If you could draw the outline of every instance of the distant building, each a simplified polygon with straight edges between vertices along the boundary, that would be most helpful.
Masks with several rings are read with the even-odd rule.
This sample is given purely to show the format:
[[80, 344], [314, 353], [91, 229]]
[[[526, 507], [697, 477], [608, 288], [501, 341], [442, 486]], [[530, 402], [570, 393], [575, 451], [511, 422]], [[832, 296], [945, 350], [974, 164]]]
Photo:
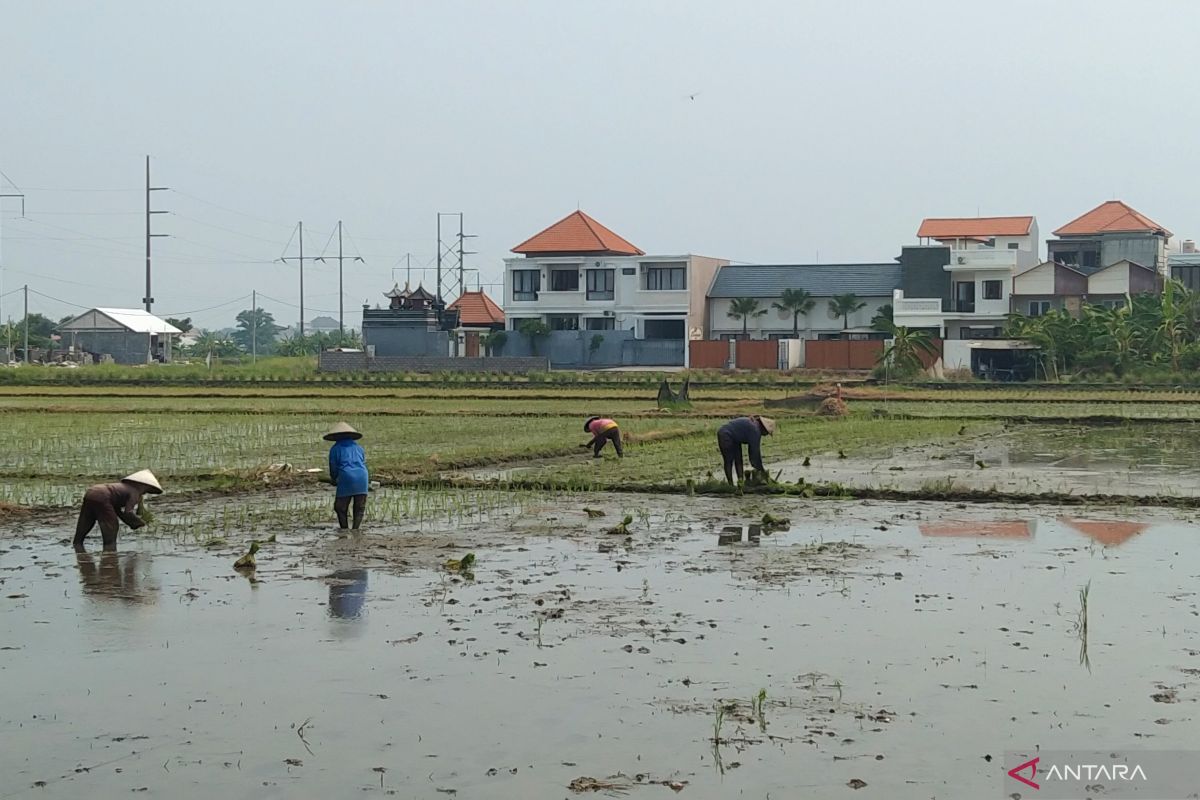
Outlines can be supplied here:
[[445, 356], [450, 353], [446, 331], [455, 328], [454, 315], [446, 315], [439, 306], [438, 298], [420, 285], [414, 290], [407, 283], [403, 290], [397, 285], [383, 296], [389, 300], [388, 308], [373, 308], [363, 305], [362, 338], [367, 351], [379, 356], [419, 356], [432, 355]]
[[1164, 275], [1168, 274], [1167, 244], [1172, 234], [1165, 228], [1119, 200], [1111, 200], [1103, 203], [1053, 232], [1057, 239], [1047, 240], [1048, 252], [1047, 260], [1073, 267], [1087, 275], [1126, 259]]
[[118, 364], [142, 364], [157, 360], [166, 362], [171, 360], [172, 350], [171, 343], [172, 337], [182, 335], [182, 331], [156, 316], [141, 309], [99, 308], [89, 310], [57, 326], [63, 346], [77, 352], [87, 353], [98, 358], [108, 354]]
[[[813, 309], [798, 318], [800, 339], [839, 338], [848, 331], [855, 335], [869, 333], [871, 321], [881, 307], [891, 303], [894, 290], [900, 287], [901, 265], [894, 261], [877, 263], [835, 264], [757, 265], [740, 264], [721, 266], [708, 293], [708, 339], [740, 338], [743, 327], [742, 320], [729, 317], [732, 301], [739, 298], [759, 299], [759, 307], [767, 313], [747, 321], [750, 338], [763, 339], [793, 338], [793, 314], [774, 309], [773, 304], [780, 301], [784, 291], [790, 289], [807, 291], [814, 301]], [[866, 305], [846, 320], [830, 315], [829, 303], [834, 294], [855, 294]]]
[[511, 249], [518, 257], [506, 259], [503, 307], [508, 328], [517, 330], [525, 319], [543, 320], [553, 331], [628, 331], [635, 339], [680, 341], [703, 338], [707, 326], [706, 293], [718, 269], [729, 261], [692, 255], [650, 255], [579, 210]]
[[1195, 291], [1200, 291], [1200, 255], [1193, 240], [1187, 239], [1182, 242], [1180, 252], [1168, 256], [1168, 262], [1171, 278], [1179, 282], [1189, 289]]
[[307, 332], [316, 333], [337, 331], [341, 327], [337, 319], [327, 316], [318, 316], [306, 324]]
[[481, 291], [464, 291], [456, 300], [447, 307], [447, 311], [456, 314], [458, 326], [454, 332], [458, 353], [471, 358], [481, 355], [481, 337], [494, 331], [502, 331], [505, 327], [505, 316], [502, 310], [487, 294]]
[[923, 245], [902, 247], [901, 257], [901, 285], [893, 297], [893, 317], [896, 325], [932, 331], [942, 338], [955, 339], [994, 338], [1000, 336], [1010, 310], [1013, 277], [1038, 264], [1038, 227], [1033, 215], [971, 218], [927, 218], [917, 231]]

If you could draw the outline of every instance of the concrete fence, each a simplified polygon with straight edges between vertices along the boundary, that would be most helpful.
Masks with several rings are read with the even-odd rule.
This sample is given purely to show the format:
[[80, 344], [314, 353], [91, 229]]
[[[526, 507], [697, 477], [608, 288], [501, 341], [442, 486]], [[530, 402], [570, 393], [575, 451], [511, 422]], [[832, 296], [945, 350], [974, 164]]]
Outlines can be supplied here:
[[371, 356], [364, 352], [321, 352], [318, 361], [318, 369], [323, 372], [496, 372], [523, 373], [546, 370], [550, 367], [545, 357], [509, 357], [505, 356], [474, 358], [460, 357], [408, 356]]

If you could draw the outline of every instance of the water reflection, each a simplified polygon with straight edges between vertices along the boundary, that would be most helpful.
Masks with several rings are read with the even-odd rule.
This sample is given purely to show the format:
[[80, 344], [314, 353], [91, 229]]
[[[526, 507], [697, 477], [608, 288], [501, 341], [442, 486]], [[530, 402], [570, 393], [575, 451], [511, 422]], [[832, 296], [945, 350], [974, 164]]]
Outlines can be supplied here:
[[1147, 523], [1111, 520], [1091, 520], [1087, 519], [1063, 517], [1060, 521], [1082, 534], [1106, 546], [1119, 546], [1141, 533], [1148, 527]]
[[1031, 520], [941, 520], [921, 523], [918, 528], [923, 536], [940, 537], [977, 537], [1015, 539], [1029, 539], [1033, 537], [1037, 525]]
[[326, 577], [329, 587], [329, 596], [328, 609], [331, 617], [350, 620], [358, 619], [363, 615], [367, 589], [368, 571], [364, 569], [347, 569], [333, 572]]
[[158, 588], [152, 581], [147, 580], [149, 575], [150, 557], [135, 551], [121, 552], [106, 550], [97, 554], [81, 551], [76, 554], [82, 589], [87, 596], [108, 600], [119, 600], [131, 603], [152, 603], [156, 601]]
[[718, 544], [723, 546], [732, 545], [744, 545], [754, 547], [759, 546], [761, 537], [762, 526], [758, 524], [731, 526], [724, 526], [718, 536]]

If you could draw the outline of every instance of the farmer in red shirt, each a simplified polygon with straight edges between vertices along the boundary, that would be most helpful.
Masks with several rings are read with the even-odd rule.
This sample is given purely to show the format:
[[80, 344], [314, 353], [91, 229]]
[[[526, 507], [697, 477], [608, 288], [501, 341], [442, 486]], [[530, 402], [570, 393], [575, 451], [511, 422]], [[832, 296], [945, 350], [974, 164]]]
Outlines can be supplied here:
[[593, 447], [594, 458], [601, 458], [601, 451], [607, 442], [611, 441], [619, 458], [623, 458], [623, 447], [618, 425], [613, 419], [594, 416], [585, 421], [584, 431], [591, 434], [593, 438], [590, 442], [581, 445], [581, 447]]

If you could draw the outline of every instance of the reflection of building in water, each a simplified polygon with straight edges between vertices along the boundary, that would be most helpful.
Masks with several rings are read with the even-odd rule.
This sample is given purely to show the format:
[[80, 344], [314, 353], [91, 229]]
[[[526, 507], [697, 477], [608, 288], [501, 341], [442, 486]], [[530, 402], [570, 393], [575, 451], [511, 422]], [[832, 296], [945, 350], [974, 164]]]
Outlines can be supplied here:
[[1064, 517], [1059, 520], [1079, 532], [1106, 546], [1119, 546], [1148, 528], [1148, 523], [1110, 520], [1092, 520]]
[[1019, 539], [1031, 539], [1035, 531], [1035, 522], [1023, 520], [1008, 521], [962, 520], [941, 520], [920, 523], [919, 530], [922, 535], [936, 537], [977, 537]]
[[158, 588], [149, 577], [150, 557], [134, 551], [120, 552], [108, 550], [99, 553], [77, 552], [77, 562], [83, 592], [87, 595], [104, 599], [121, 600], [136, 603], [152, 603], [156, 601]]
[[331, 616], [343, 619], [357, 619], [362, 615], [367, 588], [367, 569], [349, 569], [332, 572], [326, 579], [329, 584], [329, 612]]
[[761, 537], [761, 525], [753, 524], [738, 526], [724, 526], [718, 536], [718, 545], [729, 545], [744, 544], [750, 546], [759, 546]]

